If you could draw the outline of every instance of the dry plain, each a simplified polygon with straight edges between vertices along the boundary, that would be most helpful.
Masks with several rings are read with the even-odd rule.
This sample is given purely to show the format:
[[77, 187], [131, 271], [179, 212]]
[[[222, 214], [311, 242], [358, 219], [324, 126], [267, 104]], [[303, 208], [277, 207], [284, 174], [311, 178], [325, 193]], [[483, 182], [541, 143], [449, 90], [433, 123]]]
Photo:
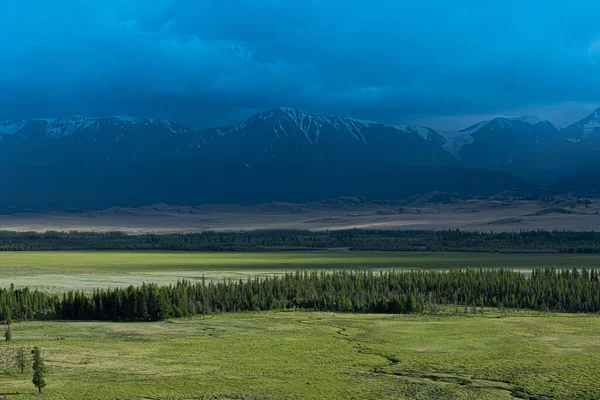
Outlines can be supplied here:
[[343, 198], [308, 204], [280, 203], [276, 202], [252, 206], [227, 205], [179, 206], [160, 204], [146, 207], [130, 208], [115, 207], [107, 210], [79, 213], [32, 212], [0, 215], [0, 229], [19, 231], [75, 230], [80, 231], [121, 231], [134, 234], [144, 233], [197, 232], [211, 230], [251, 230], [266, 229], [337, 230], [358, 228], [369, 229], [424, 229], [429, 230], [452, 229], [486, 231], [555, 230], [591, 231], [600, 226], [600, 200], [595, 199], [587, 200], [567, 199], [546, 201], [536, 200], [496, 199], [457, 200], [444, 198], [446, 204], [438, 202], [431, 196], [423, 196], [397, 202], [380, 202], [357, 198]]

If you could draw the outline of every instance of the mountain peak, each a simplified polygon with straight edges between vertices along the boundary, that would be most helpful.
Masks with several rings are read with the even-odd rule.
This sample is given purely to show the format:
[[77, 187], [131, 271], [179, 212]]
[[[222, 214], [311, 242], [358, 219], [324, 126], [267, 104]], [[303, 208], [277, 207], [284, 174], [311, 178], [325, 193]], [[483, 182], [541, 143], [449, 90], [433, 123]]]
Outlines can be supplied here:
[[[595, 137], [600, 136], [600, 108], [599, 108], [582, 120], [573, 125], [566, 129], [570, 131], [574, 129], [580, 132], [577, 136], [581, 139], [588, 137]], [[571, 128], [575, 126], [577, 128]]]
[[321, 123], [337, 124], [342, 123], [346, 123], [357, 124], [366, 126], [371, 125], [386, 125], [377, 122], [348, 117], [335, 116], [331, 117], [326, 117], [305, 111], [305, 110], [286, 107], [278, 107], [257, 113], [251, 119], [257, 118], [260, 119], [274, 121], [279, 121], [283, 120], [296, 121], [301, 127], [304, 122], [315, 120]]
[[[284, 107], [278, 107], [254, 114], [248, 119], [236, 125], [208, 129], [200, 132], [203, 141], [221, 141], [242, 139], [247, 145], [260, 147], [262, 152], [279, 157], [283, 154], [287, 157], [296, 157], [302, 154], [320, 159], [331, 156], [336, 157], [375, 158], [388, 157], [394, 161], [401, 158], [412, 159], [419, 153], [423, 159], [435, 154], [436, 162], [455, 163], [454, 159], [446, 150], [446, 141], [440, 134], [429, 128], [398, 125], [394, 126], [371, 121], [339, 116], [322, 116], [299, 109]], [[407, 149], [413, 149], [412, 153], [407, 153]], [[351, 151], [357, 154], [351, 156]]]
[[600, 108], [598, 108], [585, 119], [587, 119], [591, 120], [600, 121]]
[[[128, 115], [121, 115], [119, 116], [112, 116], [107, 118], [110, 120], [115, 120], [120, 122], [131, 123], [138, 123], [143, 120], [145, 119], [143, 118], [130, 116]], [[148, 119], [151, 120], [153, 119]]]
[[526, 115], [518, 117], [498, 117], [489, 122], [494, 122], [494, 121], [499, 123], [503, 126], [507, 126], [512, 127], [513, 122], [518, 122], [531, 125], [535, 125], [542, 122], [537, 116], [531, 115]]
[[316, 115], [309, 113], [305, 110], [297, 109], [286, 107], [278, 107], [267, 110], [259, 112], [252, 117], [271, 120], [272, 119], [280, 120], [278, 119], [291, 119], [293, 120], [300, 119], [307, 116], [316, 117]]
[[458, 131], [459, 132], [466, 135], [473, 133], [479, 130], [485, 126], [491, 123], [497, 123], [502, 128], [507, 127], [512, 127], [513, 122], [518, 122], [530, 125], [536, 125], [542, 123], [554, 126], [548, 121], [542, 120], [534, 115], [525, 115], [518, 117], [497, 117], [491, 120], [481, 121], [466, 128]]
[[543, 121], [535, 115], [525, 115], [523, 116], [511, 118], [510, 119], [514, 121], [517, 121], [533, 125], [534, 125], [539, 123]]

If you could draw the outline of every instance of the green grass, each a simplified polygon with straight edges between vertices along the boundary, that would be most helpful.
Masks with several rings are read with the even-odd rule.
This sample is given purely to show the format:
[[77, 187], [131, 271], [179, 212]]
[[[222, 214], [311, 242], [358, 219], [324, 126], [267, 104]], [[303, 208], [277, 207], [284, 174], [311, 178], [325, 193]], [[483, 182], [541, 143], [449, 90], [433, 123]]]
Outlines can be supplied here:
[[[534, 313], [520, 313], [504, 318], [489, 311], [483, 316], [389, 316], [297, 312], [225, 314], [204, 319], [176, 320], [160, 323], [57, 322], [30, 322], [15, 324], [12, 347], [39, 345], [48, 365], [46, 399], [198, 399], [202, 398], [299, 399], [512, 399], [518, 392], [555, 399], [600, 399], [600, 317], [592, 315], [546, 315]], [[22, 375], [14, 369], [0, 374], [0, 394], [21, 399], [34, 398], [30, 372]]]
[[[600, 399], [600, 315], [549, 315], [521, 312], [505, 318], [489, 310], [482, 316], [453, 315], [451, 309], [444, 315], [379, 316], [373, 315], [296, 312], [245, 313], [214, 316], [204, 319], [175, 320], [164, 323], [128, 323], [41, 321], [14, 324], [11, 344], [0, 343], [0, 348], [40, 345], [49, 367], [45, 399], [404, 399], [513, 399], [517, 396], [540, 399]], [[0, 287], [11, 283], [54, 291], [157, 282], [166, 283], [182, 278], [201, 279], [245, 278], [252, 275], [276, 274], [297, 269], [390, 268], [403, 269], [505, 267], [527, 271], [537, 267], [600, 267], [599, 255], [536, 255], [469, 253], [403, 253], [369, 252], [333, 253], [215, 253], [169, 252], [0, 252]], [[34, 398], [30, 372], [22, 376], [15, 368], [0, 371], [0, 395], [21, 399]]]
[[113, 287], [148, 282], [169, 283], [182, 278], [197, 280], [204, 276], [208, 279], [245, 278], [249, 276], [282, 273], [300, 268], [311, 269], [374, 268], [425, 269], [430, 268], [445, 269], [454, 268], [505, 267], [528, 271], [534, 268], [554, 265], [560, 267], [600, 267], [600, 255], [528, 254], [452, 253], [380, 252], [316, 253], [303, 252], [253, 253], [147, 252], [61, 251], [57, 252], [0, 252], [0, 286], [8, 286], [11, 282], [20, 287], [28, 286], [50, 291], [61, 291], [72, 288], [89, 289], [97, 287]]

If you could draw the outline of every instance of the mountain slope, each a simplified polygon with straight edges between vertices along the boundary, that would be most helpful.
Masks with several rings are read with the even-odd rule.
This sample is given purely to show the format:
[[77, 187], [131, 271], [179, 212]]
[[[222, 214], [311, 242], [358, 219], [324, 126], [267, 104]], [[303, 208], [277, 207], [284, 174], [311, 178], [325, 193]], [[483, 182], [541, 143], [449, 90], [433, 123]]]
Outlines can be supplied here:
[[475, 168], [487, 168], [505, 171], [538, 183], [554, 183], [563, 176], [579, 170], [599, 156], [593, 152], [593, 143], [600, 148], [600, 141], [595, 129], [596, 125], [600, 125], [596, 113], [564, 130], [560, 130], [547, 121], [540, 121], [537, 117], [529, 116], [514, 118], [496, 118], [490, 121], [483, 121], [458, 132], [445, 132], [451, 153], [459, 160], [461, 166]]
[[580, 151], [590, 150], [597, 151], [600, 147], [600, 108], [582, 120], [565, 128], [561, 133], [565, 139], [574, 145], [570, 148]]
[[74, 163], [82, 159], [139, 161], [154, 158], [163, 158], [191, 154], [190, 141], [196, 134], [193, 130], [170, 121], [145, 118], [119, 117], [93, 118], [85, 117], [57, 118], [25, 120], [14, 120], [0, 124], [0, 164], [27, 164], [42, 165], [59, 160], [70, 160]]
[[528, 168], [534, 164], [539, 167], [551, 169], [554, 161], [551, 157], [555, 146], [557, 146], [558, 130], [552, 124], [545, 122], [539, 122], [533, 124], [519, 120], [513, 120], [505, 118], [496, 118], [470, 134], [472, 138], [472, 142], [463, 146], [460, 150], [460, 162], [465, 166], [501, 169]]
[[445, 139], [434, 131], [427, 128], [407, 127], [396, 127], [372, 122], [340, 117], [324, 117], [298, 110], [287, 108], [278, 108], [258, 113], [242, 123], [231, 126], [203, 130], [199, 132], [199, 147], [218, 144], [228, 150], [223, 154], [230, 159], [243, 160], [248, 163], [258, 162], [273, 158], [281, 162], [291, 162], [325, 160], [332, 162], [351, 162], [371, 160], [388, 164], [419, 165], [449, 165], [456, 164], [456, 160], [444, 149]]
[[520, 195], [537, 194], [536, 187], [501, 171], [495, 171], [444, 166], [396, 166], [392, 168], [378, 163], [333, 164], [318, 162], [297, 165], [265, 163], [248, 166], [237, 163], [215, 162], [195, 158], [184, 160], [166, 160], [161, 163], [150, 162], [136, 163], [105, 163], [100, 169], [97, 163], [82, 161], [75, 169], [71, 163], [57, 163], [49, 167], [12, 167], [0, 176], [0, 187], [4, 188], [4, 196], [0, 197], [0, 211], [40, 210], [83, 211], [108, 208], [116, 205], [135, 207], [161, 202], [169, 204], [194, 205], [209, 203], [220, 204], [254, 204], [272, 201], [307, 202], [339, 197], [360, 196], [380, 200], [397, 200], [425, 192], [437, 190], [455, 193], [460, 196], [488, 196], [507, 191]]
[[0, 122], [0, 154], [5, 155], [4, 159], [12, 159], [11, 154], [28, 153], [43, 162], [57, 154], [64, 158], [85, 156], [100, 159], [139, 161], [177, 157], [203, 157], [218, 160], [231, 160], [248, 163], [276, 160], [280, 162], [308, 162], [320, 159], [336, 162], [371, 160], [393, 164], [438, 165], [456, 164], [456, 160], [445, 151], [445, 138], [429, 128], [397, 127], [340, 117], [324, 117], [288, 108], [278, 108], [258, 113], [240, 124], [196, 131], [170, 121], [146, 118], [118, 117], [95, 118], [83, 117], [54, 118]]
[[600, 192], [600, 108], [578, 122], [569, 126], [560, 132], [568, 143], [565, 147], [565, 158], [571, 159], [571, 168], [567, 169], [555, 186], [556, 190], [572, 191], [588, 195], [597, 196]]
[[466, 195], [484, 196], [508, 190], [529, 194], [536, 189], [525, 182], [500, 171], [456, 168], [457, 161], [447, 150], [447, 141], [439, 133], [428, 128], [388, 125], [342, 117], [324, 117], [293, 109], [279, 108], [259, 113], [237, 125], [195, 131], [173, 122], [146, 118], [119, 117], [93, 118], [80, 117], [10, 121], [0, 124], [0, 187], [4, 188], [0, 201], [0, 210], [44, 209], [67, 210], [85, 210], [123, 206], [138, 206], [161, 202], [177, 204], [224, 203], [250, 204], [275, 200], [294, 201], [312, 201], [341, 196], [361, 196], [380, 199], [394, 199], [434, 190], [439, 190]]

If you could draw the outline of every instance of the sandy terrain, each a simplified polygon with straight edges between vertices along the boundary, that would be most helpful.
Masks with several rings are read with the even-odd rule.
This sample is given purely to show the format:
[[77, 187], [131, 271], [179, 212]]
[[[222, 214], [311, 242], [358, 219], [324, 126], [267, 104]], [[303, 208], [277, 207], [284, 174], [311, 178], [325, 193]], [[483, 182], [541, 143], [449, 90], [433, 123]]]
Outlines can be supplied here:
[[323, 230], [360, 228], [379, 229], [455, 229], [489, 231], [508, 231], [542, 229], [551, 230], [597, 230], [600, 225], [600, 200], [591, 200], [588, 204], [575, 200], [547, 201], [497, 200], [475, 200], [457, 201], [451, 204], [434, 204], [426, 198], [412, 198], [404, 202], [376, 202], [354, 198], [330, 200], [311, 204], [273, 203], [247, 207], [233, 205], [172, 206], [162, 204], [134, 209], [118, 208], [86, 213], [23, 213], [8, 215], [0, 215], [0, 230], [26, 231], [69, 230], [122, 231], [130, 233], [143, 233], [194, 232], [212, 230], [301, 229], [306, 230]]

